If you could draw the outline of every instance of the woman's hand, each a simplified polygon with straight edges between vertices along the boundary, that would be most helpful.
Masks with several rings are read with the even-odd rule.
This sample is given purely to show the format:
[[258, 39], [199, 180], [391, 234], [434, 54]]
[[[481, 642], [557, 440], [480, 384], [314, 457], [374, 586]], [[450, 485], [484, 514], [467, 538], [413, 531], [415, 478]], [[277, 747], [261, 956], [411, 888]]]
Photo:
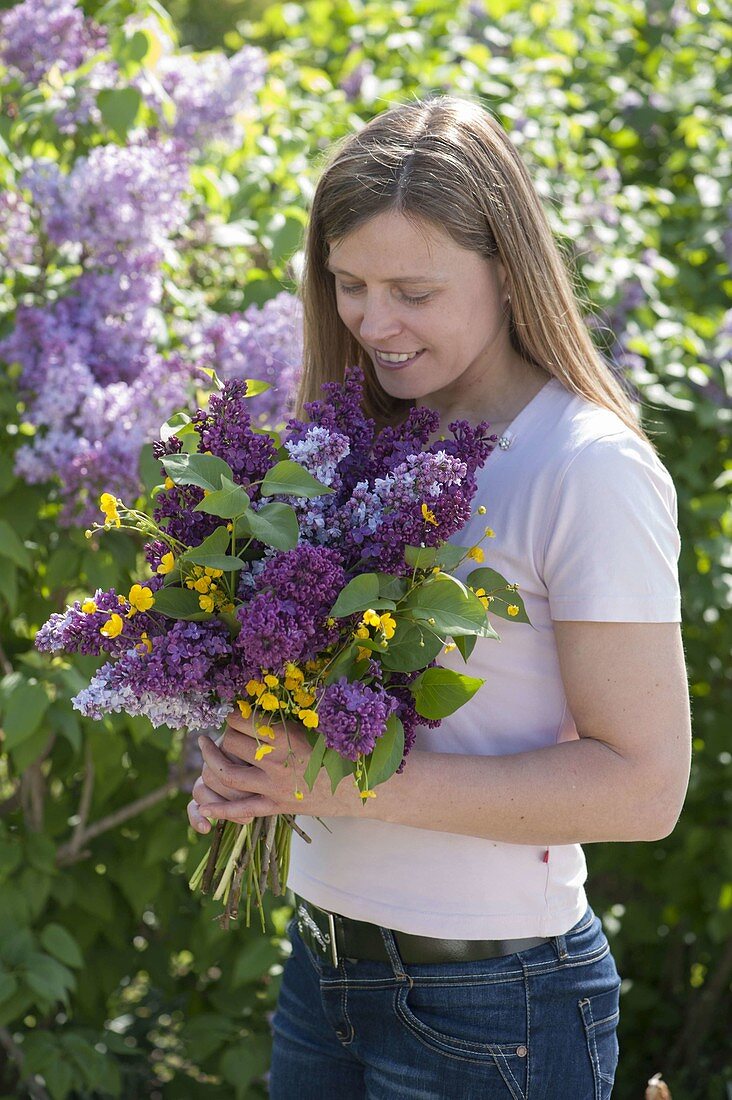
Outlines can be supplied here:
[[[259, 735], [259, 743], [272, 749], [257, 760], [258, 743], [253, 722], [234, 711], [227, 717], [227, 728], [219, 744], [206, 736], [199, 737], [204, 763], [201, 776], [192, 787], [192, 800], [187, 807], [190, 824], [199, 832], [208, 832], [210, 828], [207, 818], [224, 819], [246, 824], [253, 818], [285, 813], [328, 817], [353, 815], [360, 807], [360, 798], [352, 777], [346, 777], [332, 794], [329, 774], [322, 768], [311, 792], [303, 777], [312, 749], [304, 733], [296, 724], [279, 722], [271, 726], [275, 738]], [[297, 790], [303, 795], [301, 799], [295, 796]]]

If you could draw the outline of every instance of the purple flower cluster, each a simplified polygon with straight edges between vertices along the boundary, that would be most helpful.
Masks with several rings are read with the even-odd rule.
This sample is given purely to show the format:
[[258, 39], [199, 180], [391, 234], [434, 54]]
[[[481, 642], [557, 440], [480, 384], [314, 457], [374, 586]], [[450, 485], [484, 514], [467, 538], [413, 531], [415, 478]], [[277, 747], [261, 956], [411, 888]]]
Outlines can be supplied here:
[[249, 602], [241, 605], [236, 612], [242, 628], [235, 642], [248, 662], [281, 674], [287, 662], [294, 662], [312, 659], [338, 638], [338, 626], [328, 627], [326, 621], [329, 612], [345, 583], [346, 575], [336, 549], [302, 545], [274, 555], [256, 579], [254, 594]]
[[215, 140], [231, 147], [241, 144], [244, 134], [243, 114], [253, 105], [255, 95], [263, 86], [267, 67], [266, 54], [260, 48], [245, 46], [230, 57], [219, 51], [210, 51], [198, 56], [167, 53], [160, 58], [155, 73], [159, 85], [153, 83], [143, 69], [133, 81], [149, 104], [158, 111], [162, 129], [168, 125], [162, 112], [160, 86], [175, 104], [176, 114], [172, 129], [174, 136], [191, 148], [201, 148]]
[[63, 613], [53, 613], [47, 622], [38, 631], [35, 640], [36, 649], [43, 652], [63, 651], [97, 656], [104, 652], [117, 657], [139, 642], [142, 633], [153, 629], [152, 620], [147, 612], [139, 612], [130, 619], [125, 619], [124, 631], [115, 638], [108, 638], [100, 634], [100, 629], [109, 619], [111, 613], [120, 614], [124, 619], [126, 611], [120, 609], [119, 597], [114, 588], [104, 591], [98, 588], [93, 598], [97, 611], [90, 613], [82, 612], [82, 602], [78, 600]]
[[0, 193], [0, 279], [18, 267], [32, 264], [36, 258], [38, 242], [32, 220], [32, 209], [17, 192], [5, 190]]
[[285, 422], [290, 413], [300, 372], [303, 348], [302, 307], [298, 296], [282, 291], [259, 307], [253, 303], [243, 312], [234, 312], [229, 315], [217, 315], [211, 320], [200, 322], [186, 335], [185, 340], [197, 365], [215, 369], [222, 380], [247, 377], [271, 383], [271, 389], [249, 399], [252, 417], [260, 424], [273, 427]]
[[[198, 410], [193, 418], [193, 424], [200, 437], [200, 451], [209, 451], [227, 461], [238, 482], [246, 486], [263, 478], [268, 470], [276, 461], [276, 447], [270, 436], [252, 430], [246, 380], [240, 379], [225, 382], [221, 393], [210, 396], [208, 411]], [[258, 497], [258, 488], [253, 488], [251, 495], [253, 500]]]
[[398, 700], [378, 686], [374, 687], [358, 682], [351, 683], [343, 676], [335, 683], [326, 687], [318, 704], [319, 730], [323, 735], [327, 747], [333, 749], [346, 758], [355, 761], [360, 753], [367, 755], [371, 752], [378, 738], [384, 733], [389, 715], [398, 708]]
[[74, 70], [107, 45], [107, 35], [105, 29], [91, 19], [86, 18], [75, 0], [25, 0], [0, 15], [0, 59], [17, 79], [26, 84], [37, 84], [54, 64], [62, 71]]

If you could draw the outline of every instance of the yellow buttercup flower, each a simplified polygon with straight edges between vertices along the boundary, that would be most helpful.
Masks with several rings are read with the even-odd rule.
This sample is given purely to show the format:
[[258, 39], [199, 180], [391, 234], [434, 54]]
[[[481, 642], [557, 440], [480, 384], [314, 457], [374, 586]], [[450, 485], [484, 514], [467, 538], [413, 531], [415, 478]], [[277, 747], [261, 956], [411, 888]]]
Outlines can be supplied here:
[[206, 612], [213, 612], [214, 608], [214, 598], [210, 595], [199, 595], [199, 605], [201, 609]]
[[507, 607], [507, 611], [509, 615], [513, 617], [519, 614], [519, 610], [520, 610], [518, 606], [512, 604]]
[[128, 598], [130, 604], [136, 611], [143, 612], [148, 610], [154, 605], [155, 601], [152, 591], [149, 587], [136, 584], [131, 588]]
[[160, 563], [156, 569], [156, 573], [163, 575], [167, 574], [173, 570], [175, 566], [174, 560], [174, 556], [172, 552], [167, 552], [162, 558]]
[[486, 510], [485, 506], [481, 505], [477, 507], [477, 514], [482, 515], [486, 514]]
[[123, 619], [117, 613], [112, 613], [109, 619], [100, 629], [100, 634], [111, 639], [117, 637], [122, 632], [124, 625]]
[[140, 643], [135, 648], [140, 652], [147, 651], [148, 653], [152, 653], [153, 645], [147, 633], [143, 632]]
[[456, 649], [457, 647], [455, 643], [450, 643], [445, 646], [443, 652], [446, 654]]
[[95, 602], [91, 599], [86, 599], [82, 604], [81, 609], [83, 613], [88, 614], [92, 614], [97, 611], [97, 607]]
[[252, 713], [252, 709], [251, 704], [247, 701], [242, 700], [238, 700], [237, 703], [242, 717], [246, 719], [250, 717]]
[[315, 701], [315, 695], [303, 689], [296, 689], [293, 694], [296, 703], [302, 707], [308, 707]]
[[484, 560], [484, 551], [478, 546], [472, 546], [468, 552], [467, 557], [480, 563]]
[[307, 728], [317, 728], [319, 721], [319, 716], [315, 711], [307, 709], [300, 709], [298, 712], [298, 716], [306, 727]]
[[246, 690], [249, 695], [252, 695], [258, 698], [266, 689], [266, 685], [260, 681], [252, 679], [246, 684]]
[[297, 790], [294, 793], [296, 799], [301, 800], [303, 800], [303, 794], [301, 791]]
[[440, 525], [436, 519], [434, 512], [429, 509], [425, 503], [422, 503], [421, 508], [421, 514], [425, 521], [435, 526]]
[[354, 633], [356, 637], [362, 639], [366, 639], [370, 638], [370, 634], [368, 629], [365, 625], [360, 625]]
[[116, 498], [111, 494], [105, 493], [101, 495], [99, 502], [100, 509], [105, 515], [107, 524], [115, 523], [117, 527], [121, 526], [121, 521], [117, 509], [117, 503]]
[[369, 797], [374, 798], [376, 797], [376, 792], [372, 790], [365, 790], [360, 792], [360, 797], [364, 800]]
[[495, 533], [493, 529], [487, 526], [484, 531], [485, 537], [492, 538], [496, 538]]
[[167, 490], [174, 489], [175, 485], [174, 481], [168, 476], [167, 476], [164, 483], [164, 488]]
[[256, 731], [258, 735], [269, 738], [273, 740], [275, 739], [275, 732], [270, 726], [266, 725], [261, 725], [257, 727]]
[[365, 624], [376, 627], [379, 627], [380, 623], [380, 617], [377, 612], [372, 609], [368, 609], [364, 614], [362, 620]]
[[205, 567], [204, 570], [205, 574], [213, 578], [217, 578], [223, 576], [223, 570], [211, 567]]
[[206, 576], [198, 578], [190, 583], [189, 586], [198, 592], [204, 594], [208, 593], [212, 585], [211, 578]]
[[279, 701], [275, 695], [270, 692], [265, 691], [259, 698], [259, 703], [262, 708], [266, 710], [273, 711], [277, 710], [279, 706]]
[[394, 635], [396, 627], [396, 622], [390, 613], [386, 612], [381, 617], [381, 628], [387, 640], [391, 639]]
[[274, 747], [273, 745], [263, 744], [257, 748], [255, 755], [255, 761], [259, 761], [267, 754], [273, 751]]
[[285, 673], [288, 678], [297, 680], [301, 683], [304, 679], [304, 674], [294, 663], [288, 662], [285, 667]]
[[264, 677], [264, 682], [267, 686], [271, 687], [275, 687], [279, 685], [279, 679], [271, 674]]

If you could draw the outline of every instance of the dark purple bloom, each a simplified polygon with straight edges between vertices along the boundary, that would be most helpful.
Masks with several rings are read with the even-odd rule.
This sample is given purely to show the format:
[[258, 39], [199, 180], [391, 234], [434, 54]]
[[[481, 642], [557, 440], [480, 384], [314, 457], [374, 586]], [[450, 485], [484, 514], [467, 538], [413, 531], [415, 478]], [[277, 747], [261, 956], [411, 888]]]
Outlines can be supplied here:
[[348, 759], [356, 761], [360, 752], [367, 756], [372, 750], [378, 737], [384, 733], [389, 715], [397, 708], [398, 702], [381, 688], [350, 682], [343, 676], [337, 682], [326, 687], [317, 706], [319, 718], [319, 731], [323, 734], [326, 745]]

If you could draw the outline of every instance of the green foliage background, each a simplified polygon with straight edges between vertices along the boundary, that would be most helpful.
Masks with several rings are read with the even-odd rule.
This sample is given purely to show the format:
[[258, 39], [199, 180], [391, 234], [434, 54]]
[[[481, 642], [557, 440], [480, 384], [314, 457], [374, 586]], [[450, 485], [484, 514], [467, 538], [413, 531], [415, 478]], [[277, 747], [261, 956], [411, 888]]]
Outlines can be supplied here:
[[[216, 244], [183, 246], [175, 283], [226, 312], [295, 287], [291, 268], [323, 152], [333, 140], [392, 103], [437, 90], [478, 95], [514, 135], [535, 179], [602, 346], [636, 356], [634, 374], [651, 432], [678, 489], [685, 644], [693, 706], [695, 758], [686, 806], [674, 834], [657, 844], [587, 845], [590, 903], [602, 917], [622, 977], [621, 1056], [614, 1097], [641, 1098], [649, 1075], [662, 1070], [676, 1100], [727, 1100], [732, 1084], [728, 1036], [732, 971], [732, 857], [729, 716], [730, 588], [729, 424], [730, 336], [730, 20], [718, 3], [560, 3], [343, 0], [268, 5], [170, 0], [173, 19], [196, 49], [260, 44], [269, 54], [269, 75], [240, 150], [211, 150], [192, 173], [200, 216], [219, 228]], [[98, 586], [126, 586], [139, 575], [139, 548], [123, 535], [105, 540], [95, 552], [79, 531], [59, 531], [56, 488], [23, 484], [12, 475], [14, 450], [28, 431], [10, 365], [0, 381], [0, 642], [1, 646], [0, 875], [0, 1100], [31, 1093], [30, 1074], [40, 1074], [51, 1097], [264, 1097], [270, 1044], [268, 1019], [276, 1000], [291, 908], [282, 899], [269, 910], [280, 936], [262, 935], [257, 924], [225, 934], [185, 884], [208, 843], [188, 830], [184, 812], [190, 789], [182, 738], [117, 715], [97, 724], [81, 719], [68, 702], [97, 664], [94, 660], [52, 661], [32, 650], [34, 633], [51, 612]], [[12, 181], [9, 148], [69, 160], [76, 152], [55, 129], [41, 91], [0, 120], [0, 178]], [[147, 4], [114, 0], [83, 5], [112, 26]], [[0, 290], [0, 331], [5, 334], [26, 286], [8, 282]], [[354, 99], [340, 86], [362, 64], [367, 70]], [[125, 140], [111, 130], [86, 137], [87, 142]]]

